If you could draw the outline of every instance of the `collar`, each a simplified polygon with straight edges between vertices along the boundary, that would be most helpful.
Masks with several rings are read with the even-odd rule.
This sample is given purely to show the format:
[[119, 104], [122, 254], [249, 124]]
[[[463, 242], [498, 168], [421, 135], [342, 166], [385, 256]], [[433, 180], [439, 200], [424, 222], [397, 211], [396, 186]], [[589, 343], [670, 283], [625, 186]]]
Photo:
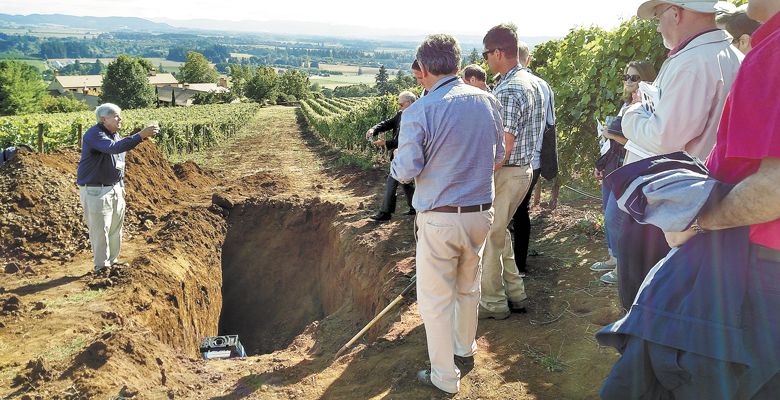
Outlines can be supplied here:
[[509, 79], [510, 78], [519, 71], [523, 70], [524, 68], [519, 62], [517, 65], [508, 71], [507, 72], [507, 73], [502, 76], [501, 80], [502, 82]]
[[752, 46], [755, 47], [769, 36], [776, 32], [780, 29], [780, 11], [772, 17], [763, 24], [753, 33], [752, 38]]
[[[431, 93], [433, 92], [443, 85], [453, 81], [459, 81], [459, 78], [454, 74], [450, 74], [445, 76], [444, 76], [437, 81], [431, 88], [432, 89], [428, 92]], [[451, 78], [456, 78], [454, 79]]]
[[677, 46], [668, 53], [668, 57], [672, 57], [681, 51], [692, 42], [697, 38], [708, 33], [709, 33], [721, 30], [717, 28], [709, 29], [700, 32], [688, 37], [684, 40]]

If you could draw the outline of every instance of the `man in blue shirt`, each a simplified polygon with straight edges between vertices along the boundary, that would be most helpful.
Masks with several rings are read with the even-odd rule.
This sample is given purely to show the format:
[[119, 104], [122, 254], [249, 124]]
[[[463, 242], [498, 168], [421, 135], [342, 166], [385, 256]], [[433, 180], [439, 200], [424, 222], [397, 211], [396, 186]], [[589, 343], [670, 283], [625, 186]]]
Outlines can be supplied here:
[[84, 212], [84, 219], [88, 227], [90, 241], [94, 257], [95, 273], [99, 272], [102, 268], [117, 264], [120, 250], [122, 228], [125, 211], [124, 190], [125, 152], [137, 146], [143, 140], [157, 134], [160, 129], [156, 126], [150, 126], [126, 138], [121, 138], [117, 132], [121, 127], [121, 109], [114, 104], [106, 103], [95, 108], [97, 124], [88, 129], [83, 136], [81, 154], [77, 172], [77, 183], [80, 193], [80, 199]]
[[496, 98], [489, 93], [466, 84], [457, 76], [461, 53], [457, 42], [452, 36], [439, 34], [427, 37], [417, 50], [417, 59], [421, 67], [422, 84], [429, 92], [402, 113], [397, 154], [391, 164], [391, 175], [401, 183], [413, 181], [417, 184], [412, 204], [417, 211], [416, 223], [418, 239], [416, 253], [418, 307], [425, 326], [431, 370], [422, 370], [417, 375], [419, 381], [450, 393], [458, 393], [461, 370], [473, 367], [476, 348], [477, 311], [480, 293], [480, 263], [486, 237], [493, 219], [493, 167], [504, 157], [503, 126]]

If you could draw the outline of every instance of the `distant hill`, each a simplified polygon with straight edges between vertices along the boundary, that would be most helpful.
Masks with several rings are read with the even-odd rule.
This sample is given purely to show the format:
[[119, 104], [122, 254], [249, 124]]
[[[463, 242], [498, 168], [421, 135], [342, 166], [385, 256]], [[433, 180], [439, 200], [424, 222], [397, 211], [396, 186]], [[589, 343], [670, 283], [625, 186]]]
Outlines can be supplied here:
[[179, 29], [166, 24], [135, 17], [108, 17], [74, 16], [59, 14], [42, 14], [18, 15], [0, 14], [0, 26], [5, 27], [50, 26], [60, 26], [77, 29], [86, 29], [100, 31], [110, 31], [127, 30], [153, 32], [166, 32], [175, 31]]
[[[400, 36], [397, 29], [309, 22], [272, 20], [266, 21], [247, 20], [239, 21], [231, 21], [207, 19], [187, 20], [157, 19], [157, 22], [135, 17], [107, 17], [75, 16], [59, 14], [43, 14], [19, 15], [0, 14], [0, 27], [48, 27], [59, 26], [74, 29], [86, 29], [104, 32], [115, 31], [139, 31], [155, 33], [188, 32], [262, 33], [292, 37], [300, 35], [315, 37], [324, 37], [345, 38], [361, 40], [378, 40], [402, 43], [407, 43], [412, 47], [425, 37], [426, 31], [406, 32]], [[453, 33], [461, 42], [464, 52], [474, 48], [481, 49], [482, 36]], [[556, 37], [520, 37], [531, 47]]]

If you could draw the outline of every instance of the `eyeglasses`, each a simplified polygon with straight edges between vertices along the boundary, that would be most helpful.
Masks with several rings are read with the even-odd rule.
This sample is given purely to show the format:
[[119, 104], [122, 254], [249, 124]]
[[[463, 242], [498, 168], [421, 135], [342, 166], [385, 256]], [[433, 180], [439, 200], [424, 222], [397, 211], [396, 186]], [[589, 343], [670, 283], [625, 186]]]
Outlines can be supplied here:
[[661, 16], [670, 9], [676, 6], [673, 5], [667, 6], [664, 10], [659, 13], [655, 13], [653, 17], [653, 19], [657, 22], [659, 21]]
[[487, 60], [488, 59], [488, 55], [492, 53], [497, 50], [502, 50], [499, 48], [494, 48], [492, 49], [486, 50], [482, 52], [483, 59]]
[[641, 79], [642, 78], [638, 75], [633, 75], [625, 74], [623, 77], [624, 81], [630, 81], [635, 83], [640, 81]]

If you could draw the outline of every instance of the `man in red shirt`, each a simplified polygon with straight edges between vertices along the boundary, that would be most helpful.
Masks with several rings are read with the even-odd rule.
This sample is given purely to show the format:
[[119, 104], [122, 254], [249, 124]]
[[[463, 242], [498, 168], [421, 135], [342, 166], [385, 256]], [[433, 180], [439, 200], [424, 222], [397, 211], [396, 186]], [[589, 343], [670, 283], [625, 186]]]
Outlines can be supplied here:
[[716, 144], [706, 162], [713, 178], [736, 185], [731, 192], [716, 206], [708, 209], [699, 216], [692, 228], [685, 232], [665, 233], [671, 247], [680, 247], [698, 232], [750, 226], [750, 262], [746, 267], [750, 275], [747, 297], [753, 326], [745, 327], [755, 334], [757, 347], [752, 351], [771, 365], [759, 380], [750, 383], [761, 388], [759, 393], [745, 393], [747, 398], [776, 398], [780, 389], [780, 317], [778, 313], [780, 306], [780, 183], [780, 102], [777, 95], [780, 90], [780, 0], [749, 0], [748, 16], [764, 24], [754, 34], [752, 40], [753, 49], [744, 60], [725, 106], [718, 132]]

